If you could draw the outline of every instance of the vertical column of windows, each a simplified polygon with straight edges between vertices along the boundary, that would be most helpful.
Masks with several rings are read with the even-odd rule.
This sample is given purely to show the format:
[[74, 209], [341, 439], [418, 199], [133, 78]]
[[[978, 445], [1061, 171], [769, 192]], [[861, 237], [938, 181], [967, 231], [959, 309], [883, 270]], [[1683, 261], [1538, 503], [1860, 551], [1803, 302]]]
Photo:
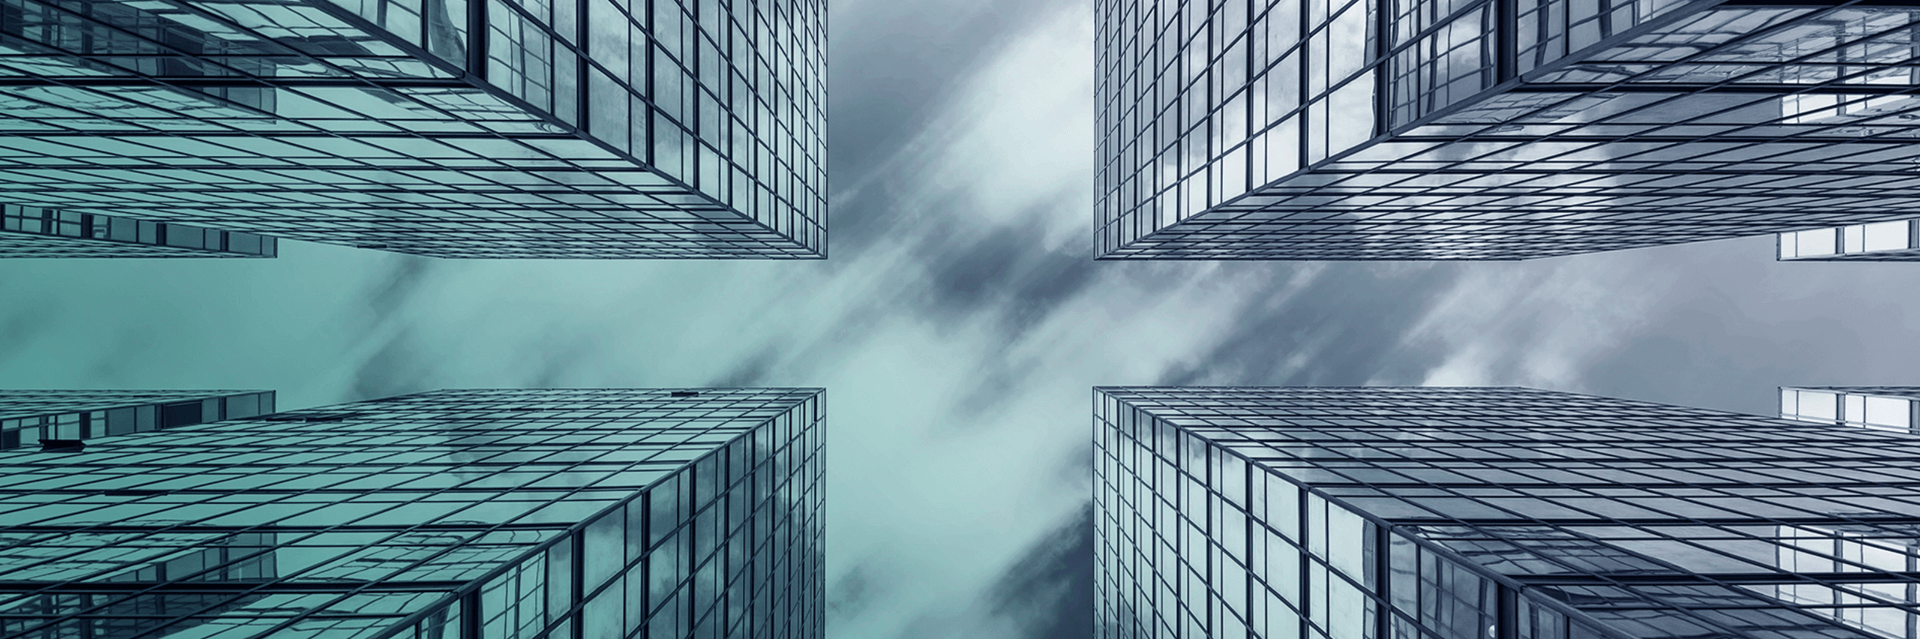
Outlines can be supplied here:
[[[651, 165], [661, 173], [784, 234], [819, 240], [823, 181], [821, 33], [815, 3], [765, 5], [717, 0], [585, 0], [586, 23], [584, 51], [578, 55], [585, 76], [586, 133]], [[543, 108], [561, 109], [560, 97], [572, 92], [573, 61], [547, 62], [552, 44], [541, 19], [520, 15], [521, 6], [490, 1], [497, 17], [491, 18], [489, 81]], [[569, 7], [566, 26], [573, 25]]]
[[1425, 2], [1418, 0], [1387, 0], [1391, 9], [1388, 20], [1391, 65], [1388, 69], [1389, 126], [1402, 126], [1426, 115], [1455, 104], [1493, 85], [1497, 68], [1495, 51], [1496, 31], [1504, 27], [1493, 22], [1497, 13], [1490, 2]]
[[1098, 425], [1108, 443], [1103, 454], [1106, 481], [1100, 485], [1101, 497], [1096, 515], [1103, 528], [1104, 543], [1097, 548], [1099, 572], [1104, 578], [1101, 587], [1114, 594], [1108, 619], [1110, 636], [1129, 637], [1142, 635], [1141, 625], [1146, 624], [1145, 636], [1152, 636], [1152, 627], [1157, 617], [1151, 574], [1142, 574], [1152, 566], [1137, 547], [1138, 540], [1151, 529], [1140, 522], [1132, 505], [1135, 493], [1142, 489], [1134, 470], [1139, 449], [1131, 414], [1108, 411], [1103, 413]]
[[1094, 395], [1097, 408], [1092, 425], [1094, 442], [1093, 479], [1094, 492], [1093, 499], [1095, 529], [1094, 534], [1096, 612], [1096, 639], [1117, 639], [1132, 628], [1123, 622], [1121, 612], [1126, 603], [1121, 598], [1125, 592], [1118, 588], [1112, 558], [1116, 556], [1117, 541], [1113, 514], [1117, 506], [1114, 495], [1117, 478], [1115, 450], [1124, 443], [1114, 432], [1108, 417], [1114, 413], [1114, 400], [1097, 390]]
[[1518, 73], [1525, 73], [1560, 60], [1573, 53], [1578, 52], [1685, 3], [1671, 0], [1602, 0], [1583, 2], [1570, 2], [1566, 0], [1515, 0], [1517, 7], [1515, 14], [1516, 23], [1509, 28], [1515, 29], [1516, 66]]
[[529, 637], [543, 629], [546, 624], [546, 561], [542, 554], [534, 554], [482, 586], [479, 591], [479, 607], [484, 617], [481, 621], [482, 635], [490, 637]]
[[1245, 194], [1311, 163], [1361, 144], [1376, 134], [1375, 30], [1371, 16], [1377, 11], [1371, 1], [1285, 0], [1192, 0], [1149, 4], [1102, 3], [1099, 63], [1101, 243], [1105, 246], [1122, 245]]

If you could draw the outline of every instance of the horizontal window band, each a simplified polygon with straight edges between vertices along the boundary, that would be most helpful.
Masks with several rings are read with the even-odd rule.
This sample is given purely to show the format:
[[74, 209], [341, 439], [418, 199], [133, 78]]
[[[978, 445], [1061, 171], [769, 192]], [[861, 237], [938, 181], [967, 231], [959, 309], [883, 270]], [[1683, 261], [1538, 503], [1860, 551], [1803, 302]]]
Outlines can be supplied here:
[[100, 581], [78, 582], [42, 581], [0, 581], [0, 593], [79, 594], [103, 594], [148, 591], [170, 594], [193, 593], [240, 593], [254, 591], [280, 593], [333, 593], [353, 591], [384, 592], [420, 592], [425, 593], [449, 591], [468, 585], [471, 581], [344, 581], [332, 582], [310, 581], [237, 581], [171, 581], [163, 582], [141, 581], [118, 582]]

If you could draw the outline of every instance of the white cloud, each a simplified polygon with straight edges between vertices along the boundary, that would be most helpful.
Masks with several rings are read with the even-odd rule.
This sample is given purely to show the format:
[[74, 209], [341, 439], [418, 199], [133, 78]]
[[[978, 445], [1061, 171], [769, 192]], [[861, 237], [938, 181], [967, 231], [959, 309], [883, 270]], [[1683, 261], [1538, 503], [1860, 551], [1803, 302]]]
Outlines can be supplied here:
[[1666, 293], [1666, 279], [1653, 276], [1633, 254], [1613, 254], [1523, 262], [1462, 265], [1462, 275], [1401, 339], [1402, 345], [1437, 346], [1448, 355], [1419, 381], [1425, 385], [1517, 385], [1573, 390], [1581, 388], [1584, 365], [1616, 348], [1643, 329], [1649, 308]]

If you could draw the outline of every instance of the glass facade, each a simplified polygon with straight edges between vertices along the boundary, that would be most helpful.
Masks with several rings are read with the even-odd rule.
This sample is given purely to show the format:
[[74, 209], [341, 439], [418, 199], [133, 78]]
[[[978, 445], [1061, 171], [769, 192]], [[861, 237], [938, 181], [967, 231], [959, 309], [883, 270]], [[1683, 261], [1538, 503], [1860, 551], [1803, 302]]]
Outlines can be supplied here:
[[271, 391], [196, 390], [178, 391], [101, 390], [20, 390], [0, 389], [0, 450], [40, 447], [43, 440], [77, 440], [150, 431], [231, 419], [249, 418], [275, 412], [275, 393]]
[[202, 637], [669, 639], [729, 637], [816, 639], [824, 634], [821, 392], [815, 389], [649, 390], [444, 390], [113, 438], [78, 453], [0, 452], [0, 636], [19, 639]]
[[1920, 434], [1920, 388], [1904, 387], [1817, 387], [1809, 388], [1781, 387], [1780, 416], [1786, 419]]
[[1888, 3], [1732, 3], [1643, 0], [1096, 0], [1099, 151], [1097, 255], [1107, 258], [1222, 259], [1524, 259], [1912, 218], [1920, 199], [1919, 106], [1920, 73], [1911, 63], [1920, 47], [1920, 8]]
[[176, 223], [162, 223], [108, 215], [77, 213], [0, 204], [0, 258], [111, 257], [163, 258], [168, 257], [276, 257], [278, 240], [249, 233], [208, 229]]
[[1524, 388], [1141, 388], [1095, 388], [1096, 625], [1101, 639], [1151, 637], [1478, 639], [1918, 637], [1920, 570], [1920, 439], [1909, 435]]
[[0, 187], [11, 204], [444, 257], [559, 258], [825, 257], [825, 12], [822, 0], [0, 0]]
[[1899, 261], [1920, 260], [1920, 220], [1898, 220], [1894, 221], [1823, 228], [1781, 233], [1777, 237], [1778, 259], [1784, 261]]

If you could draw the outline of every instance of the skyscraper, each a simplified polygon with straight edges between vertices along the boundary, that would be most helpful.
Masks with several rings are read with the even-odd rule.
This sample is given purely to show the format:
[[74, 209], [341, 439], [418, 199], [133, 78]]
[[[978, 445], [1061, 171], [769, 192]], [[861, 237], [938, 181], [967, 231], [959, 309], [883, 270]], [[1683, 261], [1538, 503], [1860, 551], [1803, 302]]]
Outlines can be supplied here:
[[1643, 0], [1585, 3], [1562, 0], [1361, 2], [1345, 0], [1097, 1], [1098, 255], [1108, 258], [1223, 259], [1524, 259], [1912, 218], [1920, 199], [1914, 92], [1920, 80], [1910, 61], [1920, 45], [1911, 8], [1881, 3], [1738, 3]]
[[1904, 387], [1781, 387], [1780, 414], [1782, 418], [1819, 423], [1870, 428], [1920, 434], [1920, 388]]
[[1616, 399], [1516, 388], [1101, 388], [1094, 391], [1097, 621], [1099, 637], [1440, 637], [1455, 639], [1709, 637], [1916, 637], [1920, 550], [1920, 437]]
[[575, 0], [527, 2], [488, 0], [104, 0], [77, 5], [55, 0], [7, 0], [0, 27], [0, 204], [12, 206], [446, 257], [600, 258], [817, 257], [825, 256], [825, 9], [821, 0]]
[[0, 450], [39, 447], [43, 440], [75, 441], [113, 435], [121, 435], [233, 419], [248, 418], [274, 412], [276, 395], [273, 391], [192, 390], [181, 391], [95, 390], [13, 390], [0, 390]]
[[1885, 222], [1822, 228], [1780, 233], [1777, 238], [1778, 259], [1784, 261], [1909, 261], [1920, 260], [1920, 220], [1897, 220]]
[[109, 438], [76, 453], [14, 451], [0, 456], [0, 636], [35, 639], [194, 636], [478, 639], [482, 637], [820, 638], [824, 630], [820, 391], [805, 389], [736, 390], [476, 390], [442, 391]]

